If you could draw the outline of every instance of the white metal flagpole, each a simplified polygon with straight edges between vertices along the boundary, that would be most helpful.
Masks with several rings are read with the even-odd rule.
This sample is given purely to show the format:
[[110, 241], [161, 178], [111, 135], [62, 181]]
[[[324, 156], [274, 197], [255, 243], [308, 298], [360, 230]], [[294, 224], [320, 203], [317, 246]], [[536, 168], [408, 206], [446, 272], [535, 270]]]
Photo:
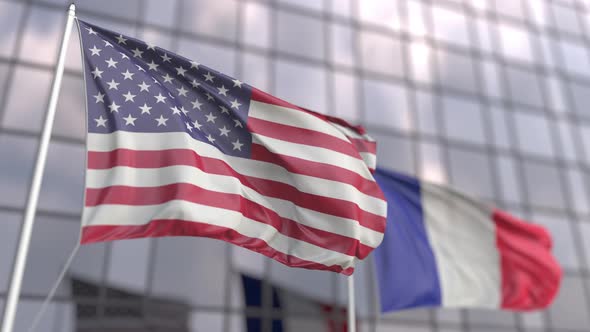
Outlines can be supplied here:
[[36, 162], [21, 231], [20, 238], [14, 263], [8, 294], [4, 311], [2, 326], [2, 332], [12, 332], [13, 328], [18, 301], [31, 238], [35, 215], [45, 167], [48, 148], [54, 121], [58, 98], [61, 87], [67, 49], [75, 16], [75, 4], [70, 4], [68, 11], [68, 15], [61, 45], [58, 61], [55, 71], [53, 83], [44, 125], [38, 149]]
[[356, 332], [356, 313], [355, 298], [354, 279], [354, 275], [350, 275], [347, 279], [348, 289], [348, 306], [347, 310], [348, 322], [347, 327], [348, 325], [348, 332]]

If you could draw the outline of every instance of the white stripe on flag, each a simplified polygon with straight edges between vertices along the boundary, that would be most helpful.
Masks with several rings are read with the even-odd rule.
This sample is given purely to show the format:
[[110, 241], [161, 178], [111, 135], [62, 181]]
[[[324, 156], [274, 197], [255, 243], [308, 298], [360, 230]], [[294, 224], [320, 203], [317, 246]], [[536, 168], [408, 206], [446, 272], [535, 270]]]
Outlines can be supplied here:
[[491, 211], [482, 205], [459, 194], [455, 193], [436, 185], [421, 182], [422, 202], [426, 229], [434, 253], [439, 273], [443, 307], [481, 307], [498, 308], [500, 303], [501, 286], [500, 271], [500, 259], [496, 244], [495, 224], [491, 219]]

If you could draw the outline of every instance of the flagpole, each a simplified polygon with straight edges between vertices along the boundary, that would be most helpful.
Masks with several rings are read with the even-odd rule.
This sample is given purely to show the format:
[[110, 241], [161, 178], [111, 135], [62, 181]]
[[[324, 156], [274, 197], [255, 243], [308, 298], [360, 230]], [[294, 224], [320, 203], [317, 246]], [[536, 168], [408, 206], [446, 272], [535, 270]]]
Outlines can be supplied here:
[[75, 16], [75, 5], [72, 3], [69, 7], [65, 30], [62, 38], [60, 51], [55, 73], [47, 111], [38, 149], [36, 162], [24, 217], [10, 283], [8, 295], [4, 310], [2, 326], [2, 332], [12, 332], [22, 283], [23, 276], [27, 258], [37, 206], [47, 155], [60, 90], [63, 76], [66, 54], [73, 24]]
[[347, 327], [348, 325], [348, 332], [356, 332], [356, 321], [355, 298], [354, 279], [354, 275], [350, 275], [347, 279], [348, 289], [348, 306], [347, 310], [348, 322]]

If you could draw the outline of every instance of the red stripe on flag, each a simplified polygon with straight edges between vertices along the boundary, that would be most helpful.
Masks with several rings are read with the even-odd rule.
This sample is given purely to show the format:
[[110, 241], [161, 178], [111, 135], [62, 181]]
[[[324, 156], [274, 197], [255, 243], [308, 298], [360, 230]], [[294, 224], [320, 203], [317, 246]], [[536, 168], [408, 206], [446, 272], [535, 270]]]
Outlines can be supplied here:
[[502, 296], [501, 307], [506, 309], [523, 310], [528, 310], [544, 308], [548, 306], [557, 294], [562, 276], [561, 268], [551, 252], [551, 238], [548, 232], [542, 227], [526, 222], [497, 209], [492, 212], [492, 217], [496, 225], [496, 244], [499, 250], [501, 263], [502, 287]]
[[348, 138], [358, 151], [359, 152], [365, 152], [369, 153], [376, 154], [377, 150], [376, 146], [377, 146], [376, 142], [356, 138], [352, 138]]
[[174, 200], [181, 200], [238, 212], [248, 218], [274, 227], [277, 231], [286, 236], [306, 242], [328, 249], [349, 255], [364, 258], [374, 249], [362, 244], [359, 240], [310, 227], [280, 216], [274, 211], [236, 194], [230, 194], [207, 190], [197, 186], [185, 183], [177, 183], [168, 185], [155, 187], [142, 187], [114, 186], [98, 189], [89, 187], [86, 191], [86, 206], [91, 207], [103, 204], [116, 204], [137, 206], [162, 204]]
[[175, 236], [193, 236], [204, 237], [226, 241], [238, 246], [255, 251], [289, 266], [313, 269], [333, 271], [347, 275], [351, 275], [354, 269], [352, 267], [344, 269], [338, 265], [327, 266], [323, 264], [301, 259], [297, 257], [283, 253], [272, 248], [263, 240], [256, 238], [247, 237], [232, 229], [209, 224], [190, 221], [178, 220], [152, 220], [149, 224], [138, 226], [85, 226], [82, 230], [82, 244], [125, 239], [152, 237]]
[[334, 151], [339, 152], [358, 159], [362, 159], [356, 149], [351, 143], [327, 134], [313, 130], [295, 127], [255, 118], [249, 117], [247, 126], [252, 132], [265, 136], [290, 142], [329, 149]]
[[97, 152], [89, 151], [88, 156], [88, 169], [106, 169], [118, 166], [125, 166], [139, 168], [156, 168], [179, 165], [196, 167], [207, 173], [220, 175], [231, 176], [237, 179], [244, 185], [265, 196], [291, 201], [299, 206], [323, 213], [358, 221], [361, 226], [383, 233], [385, 229], [386, 218], [363, 210], [357, 204], [344, 200], [301, 192], [295, 186], [276, 181], [247, 176], [238, 173], [226, 163], [218, 159], [199, 156], [194, 151], [186, 149], [151, 151], [139, 151], [123, 149], [119, 149], [109, 152]]
[[251, 159], [272, 163], [280, 166], [292, 173], [306, 175], [348, 184], [353, 186], [364, 194], [384, 200], [383, 195], [376, 182], [372, 181], [361, 176], [357, 173], [334, 165], [316, 162], [272, 152], [262, 145], [258, 144], [252, 144], [251, 149]]

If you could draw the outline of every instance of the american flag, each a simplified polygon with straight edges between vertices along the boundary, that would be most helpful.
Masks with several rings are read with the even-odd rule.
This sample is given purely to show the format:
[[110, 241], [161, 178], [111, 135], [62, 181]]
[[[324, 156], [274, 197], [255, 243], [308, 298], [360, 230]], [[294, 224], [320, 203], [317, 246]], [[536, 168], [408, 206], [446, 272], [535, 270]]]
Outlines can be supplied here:
[[353, 272], [355, 260], [364, 258], [381, 242], [385, 226], [386, 206], [382, 193], [371, 174], [376, 162], [376, 143], [359, 127], [351, 126], [344, 121], [297, 107], [201, 64], [139, 40], [79, 20], [84, 60], [88, 119], [86, 193], [83, 217], [82, 243], [160, 236], [199, 236], [224, 240], [263, 254], [289, 266], [326, 270], [349, 274]]

